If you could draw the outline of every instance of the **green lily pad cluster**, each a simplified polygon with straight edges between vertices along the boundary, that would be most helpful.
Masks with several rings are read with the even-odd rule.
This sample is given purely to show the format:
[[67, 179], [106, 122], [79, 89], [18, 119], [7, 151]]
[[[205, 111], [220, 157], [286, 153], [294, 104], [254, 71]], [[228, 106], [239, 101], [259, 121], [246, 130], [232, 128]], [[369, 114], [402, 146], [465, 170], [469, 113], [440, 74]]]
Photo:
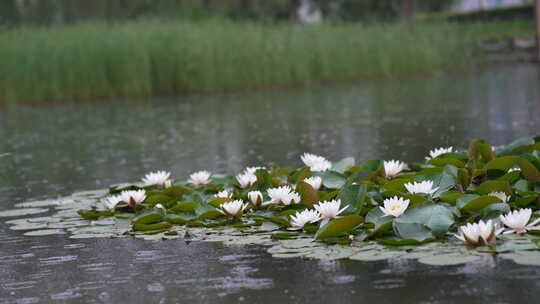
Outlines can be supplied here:
[[[108, 190], [108, 197], [127, 191], [144, 190], [146, 195], [142, 203], [122, 202], [108, 209], [102, 192], [79, 193], [63, 200], [69, 202], [49, 205], [42, 202], [24, 203], [23, 208], [42, 209], [48, 206], [57, 209], [57, 213], [41, 220], [19, 219], [8, 222], [17, 230], [31, 230], [28, 235], [47, 235], [63, 228], [72, 233], [71, 237], [133, 236], [145, 239], [176, 239], [224, 242], [228, 244], [257, 244], [270, 246], [269, 251], [274, 257], [301, 257], [325, 259], [349, 258], [355, 260], [368, 261], [398, 258], [412, 258], [429, 265], [457, 264], [486, 259], [494, 254], [525, 264], [540, 264], [540, 245], [534, 229], [525, 234], [499, 236], [494, 247], [471, 247], [453, 237], [461, 225], [490, 220], [501, 226], [499, 216], [521, 208], [533, 209], [532, 218], [540, 216], [540, 137], [521, 138], [507, 146], [494, 148], [482, 140], [471, 140], [468, 150], [455, 152], [450, 150], [417, 163], [412, 163], [389, 175], [382, 160], [370, 160], [358, 164], [351, 158], [343, 159], [320, 171], [308, 166], [299, 168], [259, 167], [253, 170], [253, 182], [240, 184], [236, 176], [212, 176], [207, 182], [194, 184], [191, 179], [153, 185], [129, 184], [114, 186]], [[291, 217], [307, 209], [313, 210], [319, 203], [338, 199], [344, 209], [339, 215], [322, 222], [306, 223], [301, 229], [293, 230]], [[288, 185], [299, 196], [299, 200], [288, 204], [273, 203], [267, 190]], [[392, 198], [409, 201], [404, 211], [394, 216], [384, 212], [384, 201]], [[223, 205], [234, 201], [241, 201], [247, 206], [236, 215], [223, 212]], [[429, 181], [434, 191], [423, 193], [411, 193], [407, 185]], [[320, 177], [322, 186], [316, 187], [304, 180], [313, 177]], [[259, 190], [263, 199], [254, 200], [247, 194]], [[504, 193], [504, 197], [492, 193]]]

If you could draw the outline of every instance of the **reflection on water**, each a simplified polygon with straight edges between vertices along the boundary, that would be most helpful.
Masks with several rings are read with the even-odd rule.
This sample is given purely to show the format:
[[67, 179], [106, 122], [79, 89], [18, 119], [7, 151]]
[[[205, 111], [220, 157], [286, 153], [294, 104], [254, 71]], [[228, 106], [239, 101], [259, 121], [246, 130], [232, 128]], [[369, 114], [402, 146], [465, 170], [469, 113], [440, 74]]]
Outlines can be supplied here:
[[[407, 161], [420, 159], [434, 146], [452, 145], [461, 147], [471, 138], [482, 137], [495, 144], [504, 144], [518, 137], [540, 133], [540, 84], [537, 67], [529, 65], [491, 67], [480, 71], [416, 77], [409, 79], [374, 80], [357, 84], [309, 89], [275, 90], [243, 94], [159, 99], [135, 103], [120, 102], [46, 107], [15, 106], [0, 112], [0, 211], [27, 199], [49, 198], [81, 189], [103, 188], [113, 183], [135, 180], [149, 170], [170, 169], [180, 177], [200, 168], [223, 172], [236, 172], [248, 165], [275, 163], [299, 166], [299, 155], [306, 151], [323, 154], [334, 160], [351, 155], [362, 161], [369, 158], [397, 158]], [[235, 302], [307, 301], [347, 303], [354, 301], [433, 303], [473, 302], [530, 303], [540, 284], [540, 268], [519, 267], [507, 261], [487, 261], [481, 264], [446, 267], [431, 267], [404, 260], [375, 263], [308, 261], [296, 259], [273, 259], [260, 247], [226, 247], [215, 243], [153, 242], [128, 239], [70, 240], [66, 236], [24, 237], [0, 222], [0, 303], [34, 303], [50, 301], [89, 302], [93, 303], [215, 301]]]
[[213, 302], [234, 303], [304, 303], [308, 302], [337, 303], [368, 302], [383, 303], [534, 303], [540, 283], [540, 267], [521, 267], [505, 260], [487, 263], [440, 267], [430, 267], [411, 260], [393, 260], [386, 262], [363, 263], [350, 261], [325, 261], [294, 259], [274, 259], [258, 246], [234, 246], [226, 247], [216, 243], [197, 243], [187, 244], [182, 241], [144, 241], [132, 239], [102, 239], [72, 240], [59, 235], [39, 238], [19, 238], [13, 243], [4, 243], [7, 235], [0, 235], [3, 244], [9, 244], [9, 250], [0, 252], [0, 303], [40, 303], [54, 300], [72, 302], [107, 303], [201, 303]]
[[247, 165], [274, 163], [286, 165], [300, 165], [299, 154], [305, 151], [323, 154], [335, 160], [349, 155], [361, 160], [369, 158], [397, 158], [407, 161], [422, 159], [431, 147], [445, 145], [463, 146], [470, 138], [481, 137], [495, 144], [503, 144], [518, 137], [537, 133], [540, 129], [540, 81], [536, 67], [531, 65], [493, 67], [477, 72], [447, 74], [409, 79], [375, 80], [359, 84], [311, 89], [278, 90], [232, 95], [173, 98], [130, 104], [121, 102], [47, 107], [13, 107], [0, 113], [0, 153], [11, 153], [1, 158], [0, 194], [9, 202], [17, 202], [27, 198], [68, 194], [74, 190], [101, 188], [113, 183], [137, 179], [149, 170], [169, 168], [179, 176], [185, 176], [194, 170], [203, 169], [224, 172], [235, 172]]

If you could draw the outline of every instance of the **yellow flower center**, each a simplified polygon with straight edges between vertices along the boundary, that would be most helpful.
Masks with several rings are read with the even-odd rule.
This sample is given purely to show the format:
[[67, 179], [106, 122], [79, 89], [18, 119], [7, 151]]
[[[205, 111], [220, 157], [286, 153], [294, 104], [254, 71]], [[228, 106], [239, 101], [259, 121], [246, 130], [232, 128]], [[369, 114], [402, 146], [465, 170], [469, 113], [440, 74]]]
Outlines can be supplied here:
[[401, 208], [401, 206], [399, 205], [395, 205], [391, 206], [388, 208], [390, 211], [394, 211]]

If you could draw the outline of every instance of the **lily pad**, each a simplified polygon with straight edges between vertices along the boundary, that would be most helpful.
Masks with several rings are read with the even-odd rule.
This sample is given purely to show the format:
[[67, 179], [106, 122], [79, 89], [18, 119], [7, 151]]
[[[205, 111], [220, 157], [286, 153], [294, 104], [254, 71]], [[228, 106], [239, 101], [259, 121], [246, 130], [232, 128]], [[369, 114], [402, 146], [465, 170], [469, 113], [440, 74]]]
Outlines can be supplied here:
[[401, 256], [404, 254], [403, 252], [386, 250], [387, 251], [375, 250], [365, 250], [367, 251], [362, 251], [348, 257], [352, 260], [365, 261], [381, 261], [396, 258]]
[[16, 217], [21, 216], [30, 215], [48, 212], [50, 210], [46, 208], [23, 208], [21, 209], [15, 209], [0, 211], [0, 218], [11, 217]]
[[23, 234], [26, 236], [43, 236], [48, 235], [65, 234], [65, 231], [62, 229], [42, 229], [44, 230], [40, 230], [30, 231]]
[[449, 254], [445, 254], [420, 257], [417, 261], [423, 264], [438, 266], [456, 265], [469, 263], [478, 261], [482, 258], [477, 255], [465, 255], [461, 253], [453, 253]]
[[363, 220], [362, 216], [356, 215], [349, 215], [341, 218], [332, 220], [328, 223], [320, 228], [317, 232], [315, 236], [316, 239], [321, 239], [339, 236], [353, 229], [359, 225]]
[[517, 264], [523, 265], [540, 266], [540, 251], [527, 251], [523, 252], [519, 252], [513, 253], [501, 254], [500, 257], [514, 261]]

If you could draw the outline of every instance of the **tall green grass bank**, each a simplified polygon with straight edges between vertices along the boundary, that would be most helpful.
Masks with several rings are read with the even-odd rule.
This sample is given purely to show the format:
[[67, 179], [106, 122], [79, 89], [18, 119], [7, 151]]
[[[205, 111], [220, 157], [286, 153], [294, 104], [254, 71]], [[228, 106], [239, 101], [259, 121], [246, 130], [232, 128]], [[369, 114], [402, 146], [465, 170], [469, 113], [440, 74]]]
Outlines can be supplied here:
[[73, 100], [123, 96], [141, 96], [159, 94], [175, 94], [246, 89], [269, 86], [303, 84], [315, 81], [346, 79], [365, 76], [377, 76], [439, 69], [453, 66], [470, 64], [475, 58], [474, 40], [488, 36], [510, 34], [523, 31], [527, 26], [519, 23], [463, 25], [438, 24], [418, 25], [413, 33], [404, 25], [369, 26], [353, 25], [326, 25], [311, 27], [297, 27], [290, 25], [272, 25], [218, 21], [180, 22], [139, 21], [119, 24], [92, 23], [60, 28], [36, 28], [0, 29], [0, 103], [34, 102], [52, 100]]

